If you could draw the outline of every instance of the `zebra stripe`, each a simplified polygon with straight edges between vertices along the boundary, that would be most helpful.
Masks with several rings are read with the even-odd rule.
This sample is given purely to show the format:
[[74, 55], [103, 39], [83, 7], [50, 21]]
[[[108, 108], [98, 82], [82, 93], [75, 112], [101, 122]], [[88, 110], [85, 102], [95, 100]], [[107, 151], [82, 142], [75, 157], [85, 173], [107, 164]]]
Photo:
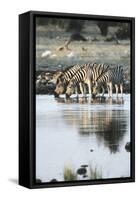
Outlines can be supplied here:
[[[57, 97], [65, 91], [67, 85], [71, 79], [82, 66], [83, 68], [83, 65], [77, 65], [73, 66], [64, 70], [60, 76], [58, 77], [55, 91], [55, 96]], [[83, 93], [82, 89], [81, 92]]]
[[74, 87], [78, 85], [78, 83], [84, 83], [88, 85], [89, 93], [90, 95], [92, 91], [91, 90], [92, 82], [96, 81], [100, 75], [108, 71], [109, 67], [109, 65], [105, 64], [89, 63], [84, 65], [82, 65], [84, 66], [80, 68], [69, 82], [68, 86], [67, 87], [66, 96], [70, 96], [72, 93], [73, 95]]
[[96, 81], [102, 74], [108, 71], [110, 66], [107, 64], [100, 64], [94, 63], [94, 66], [93, 64], [90, 74], [91, 72], [92, 81]]
[[120, 86], [121, 94], [123, 97], [123, 78], [124, 80], [123, 66], [115, 66], [115, 67], [109, 70], [105, 73], [103, 73], [103, 75], [97, 79], [95, 83], [96, 87], [97, 88], [98, 88], [104, 85], [105, 84], [107, 85], [108, 91], [108, 95], [112, 97], [112, 86], [114, 85], [116, 90], [116, 94], [118, 97], [118, 86]]
[[[63, 74], [60, 76], [65, 80], [63, 81], [68, 82], [73, 76], [82, 66], [80, 65], [74, 65], [76, 66], [72, 66], [71, 68], [64, 71], [63, 70]], [[60, 78], [60, 77], [59, 76], [59, 78]]]

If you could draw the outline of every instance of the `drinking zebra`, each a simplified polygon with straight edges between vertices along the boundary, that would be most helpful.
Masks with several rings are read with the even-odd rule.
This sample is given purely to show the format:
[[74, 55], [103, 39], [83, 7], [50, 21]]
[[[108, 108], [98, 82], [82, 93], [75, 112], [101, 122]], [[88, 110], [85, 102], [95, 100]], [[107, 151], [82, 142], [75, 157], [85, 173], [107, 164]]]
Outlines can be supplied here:
[[[76, 74], [79, 69], [83, 68], [83, 65], [77, 65], [69, 67], [62, 72], [61, 72], [57, 78], [56, 83], [56, 88], [54, 92], [54, 96], [57, 97], [59, 97], [59, 95], [64, 93], [66, 90], [66, 88], [68, 84], [72, 77]], [[79, 87], [82, 94], [83, 94], [84, 88], [83, 84], [81, 83], [77, 85], [76, 91], [78, 94], [78, 87]]]
[[106, 72], [108, 71], [109, 67], [109, 65], [105, 64], [90, 63], [86, 64], [76, 72], [76, 73], [72, 78], [72, 80], [71, 78], [67, 87], [66, 93], [66, 97], [68, 98], [74, 93], [74, 89], [76, 88], [79, 83], [87, 84], [88, 86], [88, 91], [91, 96], [92, 92], [92, 85], [98, 78], [100, 76]]
[[[93, 93], [97, 93], [97, 91], [101, 86], [104, 87], [102, 86], [107, 86], [108, 92], [109, 97], [113, 97], [112, 96], [113, 85], [114, 87], [115, 85], [116, 95], [118, 98], [118, 93], [119, 87], [120, 85], [120, 90], [122, 98], [123, 96], [123, 87], [124, 77], [123, 66], [118, 65], [118, 66], [113, 67], [115, 68], [110, 69], [98, 78], [95, 82], [94, 91]], [[104, 94], [105, 93], [101, 94], [104, 95]]]

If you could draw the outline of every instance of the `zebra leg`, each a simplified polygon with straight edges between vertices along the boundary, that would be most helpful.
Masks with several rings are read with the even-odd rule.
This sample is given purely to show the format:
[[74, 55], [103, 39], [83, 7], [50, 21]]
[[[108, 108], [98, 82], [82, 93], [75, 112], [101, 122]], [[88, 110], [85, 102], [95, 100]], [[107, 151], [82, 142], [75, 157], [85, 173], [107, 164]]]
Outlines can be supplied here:
[[116, 96], [118, 99], [118, 86], [119, 85], [115, 84]]
[[108, 96], [109, 98], [110, 96], [110, 87], [107, 83]]
[[111, 98], [113, 97], [113, 87], [111, 82], [110, 88]]
[[105, 90], [103, 86], [102, 87], [102, 95], [100, 96], [104, 96]]
[[83, 85], [84, 96], [86, 97], [86, 84]]
[[121, 97], [123, 98], [123, 84], [120, 84]]
[[78, 99], [78, 86], [76, 86], [75, 89], [75, 93], [77, 96]]
[[113, 98], [112, 97], [112, 83], [110, 81], [109, 86], [109, 97]]
[[92, 95], [92, 90], [91, 81], [89, 79], [88, 84], [88, 90], [90, 95]]
[[84, 91], [83, 84], [81, 83], [79, 83], [81, 94], [83, 94], [84, 97]]

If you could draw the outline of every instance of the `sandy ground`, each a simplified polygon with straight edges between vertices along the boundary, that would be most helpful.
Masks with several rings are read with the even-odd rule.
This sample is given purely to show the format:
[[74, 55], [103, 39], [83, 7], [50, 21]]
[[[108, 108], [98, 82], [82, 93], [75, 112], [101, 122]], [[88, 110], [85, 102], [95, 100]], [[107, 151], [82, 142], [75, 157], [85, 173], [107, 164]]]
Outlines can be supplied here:
[[[119, 64], [124, 65], [125, 72], [127, 75], [127, 79], [129, 79], [130, 63], [130, 41], [128, 40], [120, 40], [118, 45], [115, 41], [108, 42], [104, 40], [106, 39], [98, 34], [89, 34], [83, 33], [81, 34], [89, 40], [85, 42], [81, 41], [73, 41], [69, 46], [70, 50], [65, 49], [59, 50], [65, 43], [69, 38], [70, 34], [60, 30], [53, 33], [53, 31], [42, 31], [38, 30], [36, 36], [36, 70], [44, 70], [45, 72], [46, 67], [59, 67], [57, 68], [78, 64], [82, 64], [90, 62], [97, 62], [101, 63], [106, 62], [104, 63]], [[95, 37], [97, 41], [92, 41], [95, 40]]]

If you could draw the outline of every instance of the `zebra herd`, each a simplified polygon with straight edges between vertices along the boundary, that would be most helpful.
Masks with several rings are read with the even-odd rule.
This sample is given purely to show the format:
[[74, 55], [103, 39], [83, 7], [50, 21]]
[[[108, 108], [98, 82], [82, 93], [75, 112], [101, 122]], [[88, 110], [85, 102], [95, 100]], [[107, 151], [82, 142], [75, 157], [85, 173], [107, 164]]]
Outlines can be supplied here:
[[71, 67], [60, 73], [54, 78], [56, 83], [56, 88], [54, 92], [55, 97], [59, 97], [60, 94], [64, 94], [65, 93], [67, 98], [69, 98], [76, 90], [77, 96], [78, 94], [79, 88], [81, 92], [85, 97], [86, 93], [88, 87], [88, 93], [95, 96], [98, 92], [101, 87], [102, 89], [102, 96], [104, 96], [105, 91], [105, 87], [107, 87], [108, 91], [108, 96], [112, 98], [113, 91], [112, 93], [113, 87], [114, 85], [116, 90], [116, 95], [118, 98], [118, 91], [120, 87], [121, 96], [123, 97], [123, 80], [124, 76], [123, 71], [123, 66], [118, 65], [114, 66], [106, 64], [88, 63], [89, 64], [71, 66]]
[[65, 94], [66, 98], [70, 98], [71, 95], [75, 92], [76, 92], [78, 97], [79, 91], [80, 91], [83, 96], [85, 96], [88, 90], [88, 93], [94, 97], [98, 94], [99, 90], [103, 89], [102, 90], [102, 96], [104, 96], [105, 90], [105, 88], [107, 88], [109, 97], [112, 97], [113, 93], [113, 88], [114, 86], [116, 91], [116, 95], [118, 98], [118, 93], [120, 88], [121, 96], [122, 98], [123, 96], [123, 85], [124, 79], [123, 66], [117, 65], [104, 64], [92, 63], [87, 63], [87, 64], [71, 66], [62, 71], [59, 71], [54, 74], [52, 80], [48, 81], [55, 84], [54, 96], [58, 98], [61, 94]]

